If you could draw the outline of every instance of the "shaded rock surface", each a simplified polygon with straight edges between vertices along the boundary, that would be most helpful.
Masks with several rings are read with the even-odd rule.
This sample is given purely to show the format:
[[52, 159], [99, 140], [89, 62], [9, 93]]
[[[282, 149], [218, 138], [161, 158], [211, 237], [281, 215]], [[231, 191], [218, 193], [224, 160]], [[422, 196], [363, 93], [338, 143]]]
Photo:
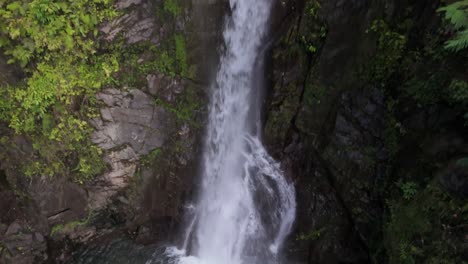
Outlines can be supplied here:
[[[129, 48], [134, 44], [147, 43], [160, 47], [162, 40], [173, 44], [174, 30], [182, 34], [187, 43], [187, 63], [192, 64], [200, 73], [189, 80], [177, 75], [155, 71], [132, 78], [147, 79], [147, 83], [133, 87], [110, 87], [100, 92], [96, 98], [100, 105], [98, 117], [90, 121], [95, 129], [91, 140], [103, 149], [103, 159], [107, 166], [105, 172], [90, 183], [78, 184], [65, 179], [41, 179], [18, 181], [27, 178], [20, 175], [15, 164], [0, 164], [0, 257], [0, 263], [70, 263], [70, 254], [82, 245], [94, 243], [104, 245], [118, 237], [125, 237], [137, 242], [146, 244], [171, 241], [177, 236], [178, 226], [183, 217], [184, 205], [193, 194], [199, 136], [201, 131], [204, 113], [202, 108], [188, 120], [177, 115], [177, 111], [189, 99], [196, 102], [204, 100], [203, 94], [212, 68], [216, 66], [218, 44], [226, 1], [180, 1], [182, 12], [178, 17], [159, 16], [157, 11], [164, 8], [164, 1], [124, 0], [116, 3], [123, 15], [115, 20], [106, 22], [100, 26], [100, 39], [105, 45], [123, 39], [125, 46]], [[28, 138], [16, 137], [16, 149], [6, 153], [13, 160], [21, 160], [22, 155], [34, 153]], [[13, 82], [21, 76], [6, 64], [2, 55], [0, 59], [0, 82]], [[137, 63], [143, 62], [147, 59], [142, 56]], [[18, 196], [24, 192], [24, 199]], [[188, 98], [185, 102], [179, 98]], [[186, 95], [190, 91], [190, 97]]]
[[75, 183], [68, 182], [63, 179], [55, 181], [37, 181], [30, 185], [30, 192], [40, 212], [40, 214], [46, 216], [50, 225], [60, 224], [82, 218], [86, 215], [87, 203], [87, 196], [86, 192], [82, 187]]
[[126, 11], [122, 16], [112, 21], [106, 23], [101, 26], [100, 30], [104, 35], [104, 39], [108, 41], [112, 41], [119, 35], [123, 35], [128, 45], [142, 41], [151, 41], [155, 43], [158, 43], [159, 38], [153, 34], [158, 28], [154, 14], [155, 9], [153, 1], [135, 0], [123, 0], [116, 3], [116, 7], [121, 10], [132, 8], [130, 11]]
[[326, 38], [317, 42], [320, 52], [312, 61], [298, 48], [292, 48], [293, 43], [309, 30], [313, 18], [301, 11], [307, 3], [299, 1], [292, 5], [283, 7], [279, 10], [290, 24], [290, 28], [285, 28], [283, 35], [273, 49], [272, 83], [265, 127], [265, 140], [273, 154], [280, 159], [287, 173], [296, 182], [298, 211], [295, 229], [288, 245], [290, 258], [298, 260], [302, 263], [365, 263], [369, 261], [367, 245], [375, 230], [368, 230], [370, 224], [379, 213], [379, 206], [369, 190], [373, 188], [382, 162], [386, 160], [386, 151], [382, 141], [383, 117], [385, 110], [384, 96], [377, 90], [361, 86], [353, 76], [359, 61], [372, 47], [372, 39], [365, 32], [373, 17], [381, 8], [380, 3], [329, 1], [321, 3], [320, 13], [327, 28]]
[[[320, 1], [320, 14], [311, 18], [309, 6], [313, 1], [297, 0], [293, 1], [277, 1], [272, 19], [272, 39], [267, 73], [271, 85], [265, 108], [265, 141], [271, 153], [280, 161], [287, 175], [296, 184], [298, 207], [296, 223], [286, 246], [287, 259], [295, 263], [371, 263], [371, 248], [382, 241], [382, 215], [385, 208], [381, 195], [389, 171], [410, 171], [415, 156], [438, 161], [433, 172], [442, 187], [455, 196], [464, 198], [468, 196], [466, 168], [458, 163], [468, 152], [466, 135], [453, 128], [454, 118], [449, 106], [434, 106], [422, 108], [410, 103], [403, 103], [398, 116], [397, 128], [418, 131], [415, 135], [405, 135], [401, 155], [390, 162], [391, 144], [386, 141], [389, 95], [359, 78], [358, 70], [366, 65], [376, 51], [376, 36], [367, 31], [376, 17], [386, 17], [391, 20], [406, 5], [401, 1]], [[135, 43], [148, 42], [158, 47], [174, 28], [187, 35], [188, 59], [197, 67], [197, 75], [188, 79], [174, 74], [149, 72], [137, 77], [144, 80], [140, 87], [123, 87], [107, 88], [96, 96], [100, 104], [99, 117], [91, 121], [95, 129], [91, 140], [104, 150], [103, 157], [107, 167], [105, 172], [89, 184], [81, 185], [62, 179], [11, 180], [18, 169], [15, 164], [0, 164], [0, 263], [68, 263], [99, 259], [101, 254], [111, 261], [122, 259], [144, 262], [155, 248], [136, 245], [176, 241], [186, 202], [194, 196], [200, 135], [206, 109], [200, 109], [189, 119], [180, 118], [180, 98], [193, 96], [188, 91], [197, 91], [192, 99], [204, 102], [203, 94], [215, 72], [218, 58], [216, 48], [220, 47], [223, 18], [230, 5], [226, 0], [182, 1], [183, 11], [171, 27], [154, 11], [163, 6], [164, 1], [124, 0], [115, 3], [124, 15], [101, 26], [101, 41], [108, 43], [123, 38], [126, 48]], [[18, 149], [6, 153], [17, 160], [34, 150], [26, 137], [14, 137]], [[0, 82], [13, 82], [21, 76], [0, 57]], [[430, 27], [433, 14], [423, 10], [415, 19], [420, 28]], [[84, 244], [91, 245], [70, 258], [70, 253]], [[124, 237], [130, 240], [115, 240]]]
[[17, 264], [40, 263], [45, 262], [48, 258], [46, 251], [47, 249], [46, 240], [42, 234], [31, 229], [27, 222], [15, 221], [8, 228], [4, 235], [0, 236], [0, 240], [2, 244], [0, 262], [7, 264]]
[[154, 99], [139, 90], [134, 89], [127, 92], [123, 92], [116, 89], [108, 89], [103, 92], [98, 94], [97, 98], [105, 103], [105, 107], [101, 108], [101, 119], [97, 119], [93, 122], [96, 129], [92, 137], [93, 142], [103, 149], [108, 150], [118, 147], [124, 144], [129, 144], [136, 154], [143, 155], [147, 154], [152, 150], [163, 145], [166, 139], [166, 132], [170, 129], [168, 125], [170, 116], [164, 108], [155, 105]]
[[154, 96], [157, 96], [164, 101], [171, 104], [175, 103], [176, 97], [181, 94], [184, 90], [184, 86], [188, 85], [186, 81], [179, 77], [174, 77], [166, 76], [163, 74], [153, 75], [155, 74], [150, 74], [146, 77], [148, 84], [148, 93]]
[[[276, 6], [272, 29], [275, 40], [271, 53], [271, 66], [269, 70], [271, 85], [265, 112], [265, 141], [272, 154], [281, 161], [284, 169], [296, 186], [298, 207], [295, 228], [287, 244], [288, 258], [299, 263], [375, 263], [375, 251], [382, 251], [383, 230], [386, 201], [383, 197], [391, 191], [383, 189], [395, 185], [395, 176], [404, 177], [417, 167], [415, 163], [421, 160], [433, 160], [438, 163], [431, 172], [427, 164], [423, 173], [434, 176], [446, 190], [459, 197], [466, 197], [466, 168], [455, 163], [466, 154], [467, 137], [460, 134], [461, 129], [456, 127], [455, 115], [448, 107], [441, 105], [424, 108], [402, 96], [398, 98], [397, 119], [402, 121], [389, 124], [389, 116], [393, 114], [391, 93], [362, 77], [363, 72], [368, 70], [378, 51], [378, 38], [368, 30], [377, 18], [398, 24], [402, 11], [409, 3], [397, 1], [317, 1], [291, 1]], [[418, 0], [411, 16], [415, 30], [433, 32], [437, 17], [434, 5]], [[388, 131], [393, 128], [401, 137], [401, 149], [397, 150]], [[395, 157], [396, 150], [401, 155]]]

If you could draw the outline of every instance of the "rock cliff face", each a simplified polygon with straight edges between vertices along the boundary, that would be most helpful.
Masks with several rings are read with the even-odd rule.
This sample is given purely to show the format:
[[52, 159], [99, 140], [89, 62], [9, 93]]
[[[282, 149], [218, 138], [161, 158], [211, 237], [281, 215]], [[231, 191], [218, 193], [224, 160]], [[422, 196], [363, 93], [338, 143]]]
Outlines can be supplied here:
[[[428, 66], [415, 53], [431, 47], [420, 45], [424, 36], [434, 36], [440, 25], [435, 4], [427, 1], [390, 1], [296, 0], [276, 2], [272, 25], [267, 74], [269, 83], [264, 114], [264, 138], [270, 151], [296, 185], [298, 210], [294, 229], [286, 245], [287, 259], [292, 263], [386, 263], [393, 248], [388, 233], [394, 223], [386, 224], [389, 212], [401, 207], [396, 202], [391, 209], [386, 203], [404, 181], [420, 183], [435, 182], [447, 193], [465, 200], [468, 196], [467, 169], [457, 161], [468, 155], [468, 134], [460, 110], [444, 101], [424, 105], [408, 81], [415, 79], [418, 83], [453, 65], [444, 59]], [[163, 0], [122, 0], [115, 3], [124, 15], [100, 26], [100, 42], [105, 46], [121, 42], [133, 63], [123, 63], [117, 84], [102, 90], [95, 98], [99, 103], [98, 115], [90, 121], [95, 129], [91, 140], [103, 149], [106, 171], [91, 182], [80, 184], [62, 178], [56, 179], [16, 177], [22, 156], [34, 152], [30, 141], [22, 136], [14, 137], [15, 149], [0, 147], [0, 263], [69, 263], [71, 253], [85, 243], [97, 246], [123, 236], [141, 245], [176, 240], [185, 204], [193, 195], [197, 182], [195, 178], [206, 109], [206, 91], [216, 71], [224, 14], [229, 11], [226, 0], [181, 0], [181, 11], [167, 16]], [[163, 50], [181, 36], [186, 40], [186, 66], [179, 75], [161, 68], [147, 70], [149, 62], [164, 62], [165, 57], [154, 54], [150, 47]], [[23, 77], [0, 56], [0, 81], [11, 83]], [[466, 232], [442, 234], [460, 245], [467, 245]], [[447, 195], [439, 200], [425, 199], [420, 204], [447, 201]], [[383, 19], [389, 24], [384, 37], [380, 34]], [[419, 191], [421, 195], [436, 196], [422, 187]], [[466, 73], [453, 71], [453, 75], [466, 79]], [[449, 252], [466, 249], [461, 246], [445, 249]], [[462, 217], [455, 217], [449, 221], [458, 223]], [[144, 250], [137, 246], [134, 251]]]
[[[33, 151], [27, 139], [18, 137], [17, 150], [9, 150], [11, 159], [2, 165], [0, 190], [2, 214], [0, 229], [0, 263], [69, 263], [70, 253], [82, 244], [99, 239], [100, 243], [119, 237], [127, 237], [144, 244], [173, 240], [178, 234], [177, 226], [182, 220], [183, 207], [192, 195], [194, 188], [200, 136], [203, 127], [205, 108], [205, 94], [212, 72], [217, 63], [217, 55], [226, 1], [179, 1], [180, 13], [168, 14], [163, 1], [139, 0], [123, 0], [116, 3], [123, 15], [102, 25], [100, 37], [103, 46], [119, 42], [136, 55], [136, 65], [124, 65], [119, 77], [137, 81], [125, 82], [123, 86], [108, 87], [98, 94], [96, 99], [100, 102], [99, 116], [90, 121], [95, 129], [91, 140], [104, 150], [103, 158], [107, 166], [105, 173], [84, 185], [71, 182], [66, 179], [36, 179], [30, 182], [10, 182], [23, 177], [16, 177], [14, 160], [21, 160], [21, 153]], [[162, 71], [136, 71], [133, 69], [157, 60], [146, 50], [133, 50], [140, 45], [154, 46], [163, 49], [173, 41], [176, 31], [184, 41], [183, 51], [187, 64], [195, 70], [182, 76]], [[2, 63], [2, 72], [1, 81], [10, 82], [16, 79], [14, 69]], [[12, 186], [25, 195], [27, 199], [20, 198], [12, 190]]]
[[[296, 183], [298, 207], [296, 227], [288, 247], [290, 256], [302, 263], [364, 263], [369, 261], [367, 249], [367, 227], [373, 216], [379, 215], [379, 208], [368, 189], [372, 188], [382, 163], [386, 158], [385, 148], [381, 138], [384, 128], [382, 121], [385, 109], [383, 93], [375, 89], [368, 89], [353, 76], [359, 64], [372, 49], [372, 37], [365, 33], [375, 13], [381, 9], [379, 3], [330, 1], [323, 2], [305, 1], [289, 7], [290, 13], [288, 20], [290, 26], [280, 38], [273, 49], [272, 88], [267, 113], [265, 132], [267, 143]], [[366, 211], [369, 217], [356, 217], [354, 207]], [[312, 14], [311, 8], [317, 8], [318, 15]], [[307, 51], [307, 45], [313, 46], [313, 52]]]
[[[383, 233], [388, 221], [387, 200], [395, 188], [395, 182], [409, 179], [407, 171], [419, 166], [411, 163], [411, 159], [437, 160], [444, 171], [449, 171], [454, 159], [460, 156], [467, 143], [467, 137], [454, 136], [458, 142], [453, 145], [442, 139], [457, 134], [456, 122], [463, 123], [463, 118], [454, 112], [451, 120], [445, 106], [432, 106], [435, 115], [447, 115], [417, 128], [417, 132], [410, 132], [418, 122], [421, 108], [400, 89], [406, 86], [405, 80], [419, 75], [413, 69], [424, 67], [415, 61], [410, 62], [410, 70], [403, 73], [391, 69], [392, 57], [386, 54], [399, 45], [393, 42], [383, 51], [382, 36], [372, 30], [378, 21], [384, 21], [402, 28], [405, 14], [414, 22], [397, 38], [408, 39], [406, 49], [410, 50], [421, 43], [421, 36], [433, 35], [439, 22], [435, 4], [422, 1], [411, 3], [404, 1], [294, 1], [279, 6], [273, 26], [278, 36], [271, 52], [271, 58], [269, 102], [266, 107], [265, 139], [272, 153], [281, 160], [284, 168], [296, 184], [298, 207], [296, 225], [288, 246], [290, 259], [297, 259], [298, 263], [363, 263], [389, 261], [380, 258], [389, 235]], [[458, 189], [466, 184], [463, 180], [451, 187], [452, 177], [460, 179], [458, 169], [445, 175], [443, 182], [448, 190]], [[426, 140], [445, 143], [428, 145], [441, 147], [431, 154], [422, 150], [417, 154], [413, 151], [426, 144]], [[375, 67], [381, 67], [392, 76], [375, 82]], [[437, 172], [428, 170], [431, 162], [418, 165], [426, 168], [426, 179], [438, 179]], [[455, 146], [456, 150], [444, 157], [439, 156]], [[390, 132], [396, 130], [400, 138], [396, 141]], [[424, 129], [425, 139], [414, 137]], [[380, 56], [384, 56], [383, 65], [377, 66]], [[405, 110], [395, 112], [395, 106]], [[398, 67], [406, 67], [403, 61]], [[399, 144], [405, 147], [395, 150]], [[387, 252], [392, 262], [391, 252]], [[411, 56], [409, 52], [402, 56]]]

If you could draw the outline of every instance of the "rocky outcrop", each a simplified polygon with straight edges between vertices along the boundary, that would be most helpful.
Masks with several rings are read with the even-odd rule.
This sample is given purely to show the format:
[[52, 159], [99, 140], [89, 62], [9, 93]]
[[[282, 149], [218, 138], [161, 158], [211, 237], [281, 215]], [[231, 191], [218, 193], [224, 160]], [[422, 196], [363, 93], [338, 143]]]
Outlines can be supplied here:
[[374, 191], [377, 187], [378, 177], [382, 177], [385, 169], [384, 165], [387, 160], [387, 154], [381, 137], [385, 127], [382, 121], [384, 112], [383, 97], [379, 91], [375, 90], [366, 95], [360, 92], [344, 92], [338, 104], [338, 108], [335, 120], [334, 128], [330, 134], [329, 143], [321, 152], [307, 144], [307, 139], [302, 139], [300, 134], [294, 134], [293, 143], [286, 147], [283, 154], [283, 163], [296, 178], [297, 194], [299, 206], [296, 235], [298, 244], [294, 245], [291, 254], [296, 256], [306, 253], [304, 257], [310, 263], [339, 263], [343, 262], [358, 263], [368, 261], [367, 243], [375, 237], [375, 222], [382, 213]]
[[[380, 91], [366, 87], [358, 82], [355, 75], [360, 61], [372, 48], [372, 37], [365, 33], [374, 13], [379, 12], [379, 4], [331, 1], [321, 3], [319, 16], [306, 11], [312, 8], [313, 0], [291, 6], [290, 15], [284, 16], [291, 24], [273, 49], [273, 83], [265, 128], [265, 138], [271, 150], [282, 162], [285, 169], [296, 183], [298, 207], [296, 226], [289, 245], [289, 256], [303, 263], [366, 263], [369, 259], [367, 247], [374, 230], [368, 230], [370, 224], [379, 214], [379, 208], [371, 191], [382, 164], [387, 156], [382, 140], [383, 120], [385, 109], [384, 97]], [[317, 51], [311, 52], [310, 45]]]
[[[402, 184], [407, 181], [416, 186], [436, 182], [455, 197], [466, 197], [466, 175], [462, 157], [466, 156], [466, 137], [461, 136], [463, 117], [443, 103], [424, 107], [407, 96], [405, 81], [430, 69], [413, 62], [398, 76], [376, 82], [372, 72], [378, 56], [386, 56], [378, 34], [392, 34], [388, 28], [376, 33], [371, 30], [376, 21], [384, 21], [402, 27], [405, 14], [414, 22], [400, 35], [393, 33], [403, 39], [409, 38], [408, 51], [422, 44], [418, 38], [425, 34], [433, 36], [438, 20], [434, 5], [421, 1], [410, 4], [399, 1], [292, 1], [277, 7], [274, 27], [277, 38], [271, 52], [270, 86], [265, 125], [265, 141], [273, 155], [281, 161], [284, 169], [295, 183], [297, 192], [298, 212], [294, 231], [288, 243], [289, 257], [299, 263], [372, 263], [389, 261], [385, 257], [384, 232], [389, 220], [384, 218], [389, 212], [388, 197], [398, 196]], [[387, 74], [392, 74], [392, 69], [382, 66]], [[384, 65], [390, 61], [386, 57], [380, 62]], [[409, 69], [421, 69], [408, 75]], [[443, 90], [444, 85], [435, 89]], [[412, 56], [410, 51], [404, 56]]]
[[188, 82], [179, 77], [164, 76], [164, 74], [149, 74], [146, 78], [148, 83], [147, 87], [147, 91], [151, 96], [156, 96], [167, 103], [174, 104], [178, 95], [182, 94], [185, 86], [187, 86]]
[[[104, 46], [117, 41], [128, 49], [141, 45], [152, 45], [162, 51], [169, 44], [173, 45], [175, 31], [186, 40], [186, 63], [194, 66], [190, 78], [177, 75], [175, 65], [170, 69], [126, 72], [128, 65], [123, 65], [119, 77], [126, 76], [143, 81], [104, 89], [96, 97], [99, 107], [99, 116], [89, 121], [95, 129], [91, 140], [102, 149], [106, 168], [104, 173], [88, 183], [80, 184], [72, 182], [65, 177], [58, 179], [43, 178], [31, 180], [15, 176], [18, 172], [15, 163], [0, 164], [7, 174], [5, 181], [13, 184], [6, 187], [0, 186], [0, 196], [5, 200], [0, 202], [0, 263], [70, 263], [70, 252], [85, 243], [99, 240], [102, 245], [118, 236], [123, 236], [140, 243], [155, 243], [172, 239], [177, 233], [178, 224], [182, 221], [183, 207], [193, 193], [199, 137], [204, 116], [203, 99], [211, 69], [216, 66], [216, 48], [222, 23], [212, 23], [223, 19], [224, 1], [180, 1], [181, 13], [178, 17], [164, 10], [164, 1], [124, 0], [116, 3], [122, 14], [119, 18], [103, 23], [100, 28], [99, 40]], [[32, 155], [33, 149], [27, 138], [18, 137], [17, 149], [4, 151], [11, 161], [21, 160], [21, 155]], [[1, 82], [11, 82], [17, 73], [0, 58]], [[153, 60], [144, 49], [137, 59], [137, 67]], [[189, 111], [193, 105], [199, 108]], [[0, 185], [3, 177], [0, 172]]]
[[46, 251], [47, 249], [46, 241], [44, 237], [41, 233], [31, 229], [26, 222], [15, 221], [10, 225], [2, 236], [0, 236], [1, 244], [0, 250], [2, 254], [1, 253], [0, 261], [7, 264], [12, 263], [24, 264], [45, 262], [48, 258]]
[[48, 260], [46, 236], [44, 234], [48, 233], [49, 229], [46, 216], [40, 213], [48, 209], [52, 211], [57, 208], [52, 205], [47, 208], [43, 207], [39, 208], [31, 206], [25, 206], [24, 201], [15, 192], [8, 182], [6, 172], [0, 169], [0, 259], [0, 263], [11, 264], [17, 264], [42, 263]]
[[[369, 263], [380, 259], [370, 255], [381, 250], [383, 218], [385, 209], [384, 189], [398, 179], [395, 174], [411, 179], [413, 173], [434, 176], [434, 181], [454, 197], [467, 198], [467, 170], [463, 162], [468, 153], [466, 134], [450, 106], [441, 104], [425, 108], [400, 95], [394, 100], [398, 90], [388, 91], [364, 78], [362, 73], [378, 52], [378, 36], [369, 29], [376, 18], [386, 18], [390, 21], [405, 12], [412, 12], [403, 1], [326, 1], [297, 0], [276, 2], [272, 25], [271, 51], [267, 59], [269, 88], [265, 114], [265, 143], [296, 187], [298, 207], [294, 230], [284, 248], [291, 263]], [[105, 45], [118, 41], [126, 48], [137, 65], [123, 65], [119, 75], [136, 81], [104, 89], [97, 96], [99, 116], [90, 121], [95, 129], [91, 140], [102, 149], [106, 171], [89, 183], [79, 184], [65, 179], [42, 178], [15, 180], [10, 177], [19, 171], [14, 161], [0, 166], [0, 199], [0, 263], [70, 263], [70, 252], [85, 244], [89, 244], [97, 259], [102, 251], [113, 260], [130, 251], [130, 259], [146, 259], [139, 254], [152, 254], [151, 250], [135, 245], [172, 241], [178, 234], [178, 227], [183, 220], [184, 206], [194, 193], [199, 147], [205, 112], [205, 90], [216, 71], [222, 26], [224, 14], [229, 9], [227, 0], [178, 1], [182, 6], [180, 15], [166, 13], [163, 0], [120, 0], [116, 4], [123, 14], [119, 18], [101, 24], [99, 41]], [[149, 63], [161, 57], [151, 57], [150, 50], [132, 49], [133, 45], [149, 45], [169, 54], [174, 45], [174, 32], [185, 37], [187, 49], [186, 60], [197, 74], [176, 74], [177, 65], [150, 68]], [[15, 150], [1, 150], [0, 153], [20, 163], [22, 155], [32, 155], [33, 149], [27, 137], [15, 136]], [[422, 11], [415, 15], [413, 32], [432, 26], [433, 7], [423, 1], [416, 1]], [[16, 81], [21, 75], [0, 56], [0, 83]], [[389, 134], [391, 128], [405, 141], [397, 156]], [[456, 239], [467, 242], [464, 232], [454, 232]], [[413, 163], [415, 159], [427, 166], [420, 170]], [[459, 215], [453, 214], [449, 221], [459, 222]], [[389, 116], [400, 121], [389, 124]], [[418, 35], [411, 32], [414, 45]], [[128, 240], [108, 242], [118, 237]], [[391, 108], [398, 103], [398, 111]]]
[[88, 204], [86, 191], [82, 187], [75, 183], [69, 182], [64, 179], [59, 179], [55, 181], [45, 180], [38, 180], [29, 185], [28, 193], [30, 194], [36, 205], [41, 215], [45, 216], [49, 225], [52, 226], [64, 223], [85, 217]]
[[96, 96], [106, 105], [100, 109], [101, 117], [93, 121], [96, 129], [92, 138], [93, 142], [103, 149], [107, 151], [104, 159], [109, 165], [110, 171], [97, 179], [90, 187], [93, 191], [90, 194], [90, 207], [95, 209], [106, 205], [106, 200], [120, 190], [126, 187], [136, 171], [137, 167], [137, 162], [141, 156], [149, 154], [152, 150], [162, 147], [167, 139], [168, 133], [174, 125], [171, 121], [174, 119], [168, 111], [162, 107], [156, 105], [154, 99], [139, 90], [135, 89], [125, 92], [114, 89], [109, 89], [104, 91]]
[[116, 19], [103, 24], [100, 28], [100, 32], [104, 33], [103, 38], [107, 41], [112, 41], [119, 35], [123, 35], [128, 45], [142, 41], [151, 41], [155, 43], [159, 43], [159, 38], [154, 33], [162, 23], [156, 24], [156, 18], [152, 11], [156, 9], [154, 5], [158, 4], [151, 1], [135, 0], [122, 0], [115, 4], [118, 9], [125, 10], [123, 15]]
[[322, 157], [327, 163], [327, 167], [331, 175], [331, 180], [352, 220], [354, 227], [363, 241], [372, 241], [374, 223], [382, 214], [376, 193], [379, 188], [379, 182], [385, 177], [388, 154], [384, 141], [385, 121], [385, 112], [386, 108], [382, 91], [375, 89], [365, 93], [359, 92], [344, 92], [340, 101], [340, 107], [337, 113], [334, 130], [329, 143], [323, 152]]

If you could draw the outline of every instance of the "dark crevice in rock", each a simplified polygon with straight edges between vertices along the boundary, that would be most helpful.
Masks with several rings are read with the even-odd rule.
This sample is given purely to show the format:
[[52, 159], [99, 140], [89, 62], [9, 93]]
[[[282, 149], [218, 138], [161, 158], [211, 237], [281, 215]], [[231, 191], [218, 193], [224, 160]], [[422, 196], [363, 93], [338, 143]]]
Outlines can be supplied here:
[[71, 208], [67, 208], [63, 209], [59, 211], [53, 213], [49, 215], [47, 215], [48, 220], [49, 219], [53, 219], [56, 218], [60, 215], [66, 212], [71, 210]]

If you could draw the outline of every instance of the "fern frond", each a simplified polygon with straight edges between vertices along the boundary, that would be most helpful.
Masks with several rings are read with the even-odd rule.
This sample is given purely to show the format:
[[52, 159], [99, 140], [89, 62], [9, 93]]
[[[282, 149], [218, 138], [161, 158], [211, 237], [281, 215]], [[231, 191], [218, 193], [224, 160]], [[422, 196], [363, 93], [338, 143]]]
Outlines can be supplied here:
[[455, 34], [453, 38], [445, 42], [445, 48], [451, 51], [456, 52], [468, 48], [468, 0], [462, 0], [440, 8], [436, 11], [441, 12], [445, 12], [445, 19], [449, 21], [452, 25]]
[[451, 51], [457, 52], [464, 49], [468, 48], [468, 29], [466, 29], [462, 31], [457, 33], [452, 39], [448, 40], [445, 44], [445, 48]]
[[449, 20], [450, 22], [453, 26], [455, 30], [457, 30], [467, 26], [468, 24], [468, 0], [463, 0], [465, 1], [460, 1], [438, 9], [437, 11], [440, 12], [445, 12], [445, 19]]

